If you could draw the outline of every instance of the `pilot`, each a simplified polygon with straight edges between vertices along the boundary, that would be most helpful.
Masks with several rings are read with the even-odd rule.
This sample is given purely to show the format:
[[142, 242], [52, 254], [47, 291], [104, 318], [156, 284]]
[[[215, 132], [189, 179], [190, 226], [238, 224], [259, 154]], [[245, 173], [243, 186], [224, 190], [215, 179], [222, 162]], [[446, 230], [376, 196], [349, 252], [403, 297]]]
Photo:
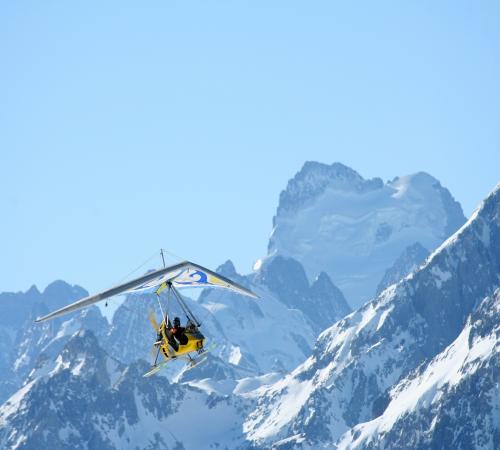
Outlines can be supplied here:
[[181, 345], [186, 345], [188, 342], [188, 338], [185, 333], [185, 328], [180, 326], [180, 321], [179, 317], [175, 317], [173, 321], [173, 326], [170, 330], [171, 333], [176, 340]]

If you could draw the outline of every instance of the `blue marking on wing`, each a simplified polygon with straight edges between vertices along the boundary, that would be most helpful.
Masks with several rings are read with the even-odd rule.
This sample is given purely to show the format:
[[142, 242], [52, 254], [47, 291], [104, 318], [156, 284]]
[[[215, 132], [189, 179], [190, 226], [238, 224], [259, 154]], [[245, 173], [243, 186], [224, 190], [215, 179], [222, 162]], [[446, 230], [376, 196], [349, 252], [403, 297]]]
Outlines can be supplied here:
[[[176, 285], [177, 284], [186, 285], [190, 285], [196, 283], [203, 283], [208, 284], [207, 274], [203, 272], [199, 271], [196, 271], [189, 275], [189, 278], [193, 278], [193, 279], [192, 281], [179, 281], [175, 280]], [[199, 276], [199, 279], [194, 279], [195, 276]]]

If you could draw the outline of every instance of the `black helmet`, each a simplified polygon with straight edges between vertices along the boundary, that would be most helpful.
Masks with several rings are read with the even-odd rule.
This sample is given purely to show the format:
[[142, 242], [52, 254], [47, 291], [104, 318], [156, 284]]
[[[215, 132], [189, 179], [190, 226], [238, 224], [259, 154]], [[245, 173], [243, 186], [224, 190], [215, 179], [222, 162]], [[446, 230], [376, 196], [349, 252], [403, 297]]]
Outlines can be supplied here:
[[179, 317], [175, 317], [173, 320], [173, 323], [175, 327], [179, 327], [180, 325], [180, 319]]

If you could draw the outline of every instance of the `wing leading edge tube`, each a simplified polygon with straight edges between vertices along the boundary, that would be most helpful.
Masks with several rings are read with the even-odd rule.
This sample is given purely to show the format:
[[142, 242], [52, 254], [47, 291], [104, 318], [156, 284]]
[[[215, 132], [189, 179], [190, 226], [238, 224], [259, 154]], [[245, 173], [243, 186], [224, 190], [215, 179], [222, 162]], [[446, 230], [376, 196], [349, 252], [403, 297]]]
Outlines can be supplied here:
[[177, 288], [196, 287], [214, 287], [225, 288], [246, 296], [254, 298], [259, 298], [252, 291], [237, 283], [200, 265], [187, 261], [157, 270], [99, 293], [88, 296], [73, 303], [36, 319], [35, 322], [41, 322], [55, 318], [86, 307], [114, 296], [124, 293], [130, 293], [143, 291], [151, 289], [164, 283], [169, 282]]

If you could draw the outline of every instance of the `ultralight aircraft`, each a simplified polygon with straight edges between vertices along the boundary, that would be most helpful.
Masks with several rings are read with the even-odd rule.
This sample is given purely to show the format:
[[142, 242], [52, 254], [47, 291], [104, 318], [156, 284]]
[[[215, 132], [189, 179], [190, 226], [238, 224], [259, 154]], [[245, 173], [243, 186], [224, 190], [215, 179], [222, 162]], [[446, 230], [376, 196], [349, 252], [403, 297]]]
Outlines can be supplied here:
[[[207, 351], [205, 347], [205, 338], [200, 329], [201, 324], [178, 292], [178, 288], [211, 287], [224, 288], [249, 297], [258, 298], [253, 292], [237, 283], [200, 265], [188, 261], [184, 261], [149, 273], [99, 293], [86, 297], [37, 319], [36, 322], [43, 322], [86, 307], [119, 294], [147, 291], [154, 291], [159, 304], [162, 315], [161, 324], [157, 323], [154, 313], [150, 312], [149, 319], [157, 335], [156, 341], [153, 348], [156, 354], [152, 367], [144, 376], [150, 376], [157, 372], [168, 362], [178, 358], [182, 358], [187, 360], [189, 367], [193, 367], [204, 359], [204, 355]], [[176, 301], [186, 316], [186, 325], [182, 330], [181, 339], [176, 333], [179, 318], [175, 318], [173, 326], [169, 314], [170, 298]], [[166, 291], [166, 308], [162, 307], [160, 294]], [[160, 353], [164, 357], [163, 361], [158, 362]]]

